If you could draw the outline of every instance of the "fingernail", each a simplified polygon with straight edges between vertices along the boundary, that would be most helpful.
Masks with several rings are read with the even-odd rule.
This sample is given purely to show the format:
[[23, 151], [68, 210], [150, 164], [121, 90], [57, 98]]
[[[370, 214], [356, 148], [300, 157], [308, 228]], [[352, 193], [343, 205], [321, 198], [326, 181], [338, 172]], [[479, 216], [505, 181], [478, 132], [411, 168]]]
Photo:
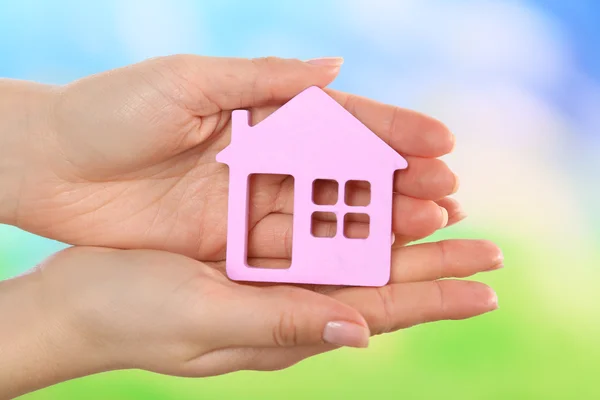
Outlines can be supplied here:
[[445, 200], [451, 203], [447, 206], [453, 211], [453, 215], [449, 215], [448, 224], [447, 222], [446, 227], [451, 226], [463, 220], [468, 216], [463, 210], [460, 203], [455, 199], [448, 196]]
[[391, 244], [393, 245], [395, 242], [396, 238], [394, 233], [392, 233], [391, 238]]
[[448, 227], [454, 225], [463, 220], [468, 216], [466, 213], [461, 210], [452, 215], [451, 219], [449, 216], [449, 221], [447, 225], [445, 226]]
[[495, 291], [491, 290], [490, 296], [488, 300], [488, 304], [490, 308], [492, 311], [498, 309], [498, 299], [497, 295]]
[[345, 60], [341, 57], [323, 57], [321, 58], [312, 59], [305, 61], [305, 62], [309, 64], [321, 66], [341, 66]]
[[458, 175], [454, 174], [453, 173], [455, 181], [453, 189], [451, 194], [453, 194], [457, 193], [460, 185], [460, 181]]
[[452, 153], [454, 150], [456, 146], [456, 137], [452, 132], [451, 134], [452, 142], [452, 146], [449, 152], [450, 153]]
[[442, 215], [442, 221], [441, 228], [445, 228], [448, 223], [448, 214], [447, 210], [443, 207], [439, 207]]
[[485, 271], [491, 271], [498, 270], [504, 268], [504, 264], [502, 262], [495, 264], [495, 265]]
[[348, 322], [340, 321], [333, 321], [327, 323], [323, 333], [323, 340], [328, 343], [339, 346], [353, 347], [358, 348], [364, 348], [368, 347], [370, 333], [367, 327]]

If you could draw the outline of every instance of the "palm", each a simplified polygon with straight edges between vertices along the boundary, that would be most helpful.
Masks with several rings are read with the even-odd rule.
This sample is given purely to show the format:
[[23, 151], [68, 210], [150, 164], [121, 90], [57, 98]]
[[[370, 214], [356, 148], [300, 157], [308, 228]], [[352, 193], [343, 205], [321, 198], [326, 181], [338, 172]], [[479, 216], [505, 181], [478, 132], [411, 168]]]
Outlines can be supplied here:
[[349, 321], [354, 321], [358, 314], [363, 317], [373, 335], [397, 330], [421, 323], [447, 319], [464, 319], [496, 309], [495, 295], [492, 290], [482, 283], [459, 280], [435, 280], [452, 276], [465, 277], [497, 266], [500, 261], [498, 249], [489, 243], [461, 240], [404, 247], [393, 250], [391, 283], [383, 288], [329, 288], [327, 297], [289, 286], [256, 287], [237, 284], [225, 278], [220, 263], [204, 263], [171, 253], [145, 250], [121, 250], [74, 247], [53, 257], [41, 265], [48, 288], [58, 288], [62, 293], [51, 293], [56, 300], [53, 305], [71, 309], [74, 303], [84, 319], [75, 326], [86, 338], [97, 338], [103, 343], [118, 343], [117, 349], [108, 347], [121, 365], [154, 370], [161, 373], [191, 376], [213, 375], [243, 369], [281, 369], [313, 355], [334, 349], [333, 345], [317, 344], [319, 340], [307, 340], [307, 336], [318, 335], [334, 308]]
[[[324, 294], [357, 310], [365, 319], [372, 335], [384, 334], [428, 322], [465, 319], [497, 309], [496, 295], [487, 285], [477, 282], [441, 278], [458, 277], [462, 278], [501, 267], [502, 257], [497, 247], [486, 241], [458, 240], [417, 245], [392, 250], [391, 282], [383, 288], [355, 288], [303, 285], [303, 288]], [[208, 289], [213, 295], [220, 292], [223, 299], [239, 297], [247, 304], [261, 295], [255, 290], [278, 290], [280, 295], [279, 302], [284, 305], [287, 300], [293, 304], [310, 303], [318, 297], [307, 297], [295, 288], [284, 285], [242, 285], [229, 281], [225, 276], [223, 263], [200, 263], [190, 260], [179, 259], [175, 270], [173, 254], [149, 253], [146, 262], [141, 264], [141, 270], [154, 269], [156, 288], [148, 292], [153, 294], [153, 302], [168, 299], [177, 306], [168, 315], [177, 315], [176, 309], [200, 310], [206, 306], [203, 295]], [[192, 375], [203, 375], [233, 371], [247, 368], [268, 370], [285, 368], [311, 356], [335, 349], [335, 346], [322, 344], [296, 347], [303, 344], [297, 342], [301, 326], [284, 323], [290, 320], [280, 315], [281, 324], [271, 336], [275, 338], [275, 347], [248, 347], [226, 348], [214, 351], [207, 357], [201, 354], [189, 357], [183, 368], [160, 370], [164, 373]], [[174, 332], [200, 332], [200, 327], [181, 327]], [[169, 263], [169, 257], [173, 265], [167, 269], [163, 266]], [[219, 313], [223, 312], [223, 304], [219, 303]], [[267, 312], [277, 315], [278, 311], [274, 309]], [[193, 322], [204, 318], [192, 318]]]
[[[228, 168], [214, 160], [214, 155], [226, 145], [230, 132], [229, 123], [220, 129], [210, 133], [212, 139], [210, 144], [168, 157], [155, 164], [136, 171], [137, 165], [125, 166], [108, 174], [103, 168], [103, 176], [98, 176], [98, 169], [93, 165], [77, 170], [78, 181], [62, 179], [58, 186], [69, 192], [69, 199], [56, 195], [46, 203], [31, 208], [38, 211], [28, 219], [34, 224], [24, 228], [70, 243], [104, 245], [113, 247], [166, 249], [204, 260], [222, 260], [225, 254], [228, 190]], [[276, 195], [281, 190], [281, 182], [265, 182], [254, 195], [256, 199], [253, 216], [260, 232], [271, 229], [272, 234], [278, 234], [267, 218], [266, 229], [262, 229], [265, 217], [274, 211]], [[186, 133], [178, 131], [164, 137], [181, 137]], [[34, 184], [36, 190], [45, 190], [43, 182]], [[30, 198], [39, 198], [35, 191]], [[212, 115], [202, 120], [209, 120], [217, 115]], [[47, 181], [56, 186], [56, 181]], [[229, 116], [219, 116], [224, 120]]]
[[[245, 95], [242, 81], [234, 95], [225, 90], [214, 95], [208, 84], [197, 77], [200, 72], [185, 58], [168, 58], [151, 61], [114, 73], [92, 77], [74, 84], [63, 91], [56, 107], [57, 150], [53, 170], [25, 187], [21, 209], [28, 211], [22, 218], [25, 229], [69, 243], [126, 248], [147, 248], [173, 251], [205, 261], [223, 261], [225, 254], [227, 213], [228, 173], [227, 167], [215, 161], [215, 155], [230, 142], [230, 110], [239, 106], [252, 108], [253, 122], [260, 121], [307, 84], [293, 81], [279, 95], [271, 89]], [[448, 152], [452, 146], [451, 136], [443, 125], [425, 116], [331, 90], [330, 94], [409, 160], [410, 169], [397, 176], [393, 222], [394, 232], [401, 242], [430, 234], [442, 225], [441, 209], [433, 202], [454, 191], [455, 177], [442, 162], [434, 158]], [[281, 260], [289, 257], [290, 195], [286, 181], [262, 179], [251, 198], [253, 212], [249, 240], [249, 256]], [[259, 76], [251, 84], [253, 90], [260, 91]], [[90, 118], [90, 109], [99, 114], [100, 118]], [[216, 70], [214, 74], [228, 74]]]

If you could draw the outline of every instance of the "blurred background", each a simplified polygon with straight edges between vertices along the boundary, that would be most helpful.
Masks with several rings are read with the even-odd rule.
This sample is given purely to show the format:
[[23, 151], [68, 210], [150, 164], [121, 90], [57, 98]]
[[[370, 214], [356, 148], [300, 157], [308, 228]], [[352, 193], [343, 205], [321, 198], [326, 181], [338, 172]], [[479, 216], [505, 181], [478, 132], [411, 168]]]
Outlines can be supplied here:
[[[493, 286], [499, 294], [500, 310], [468, 321], [432, 323], [374, 339], [367, 351], [346, 349], [316, 357], [285, 371], [270, 373], [243, 372], [209, 379], [182, 379], [135, 371], [107, 373], [57, 385], [30, 395], [26, 399], [494, 399], [600, 399], [600, 295], [597, 288], [600, 277], [600, 180], [600, 2], [593, 0], [499, 1], [433, 0], [174, 1], [90, 0], [14, 1], [0, 0], [0, 76], [60, 84], [94, 73], [156, 56], [183, 52], [210, 55], [251, 57], [272, 55], [305, 59], [323, 56], [344, 56], [346, 61], [333, 87], [427, 113], [445, 121], [458, 138], [457, 149], [446, 160], [461, 178], [461, 191], [456, 195], [470, 215], [463, 223], [440, 232], [431, 239], [464, 237], [493, 239], [504, 249], [506, 269], [476, 277]], [[0, 279], [23, 272], [64, 245], [0, 225]]]

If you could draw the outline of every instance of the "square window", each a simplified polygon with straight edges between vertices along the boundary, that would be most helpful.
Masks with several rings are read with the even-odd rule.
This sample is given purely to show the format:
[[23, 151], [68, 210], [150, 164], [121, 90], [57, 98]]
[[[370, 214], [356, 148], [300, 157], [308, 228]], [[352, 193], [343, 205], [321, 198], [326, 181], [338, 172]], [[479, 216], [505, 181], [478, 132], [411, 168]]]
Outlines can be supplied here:
[[346, 182], [345, 187], [345, 201], [346, 205], [353, 206], [368, 206], [371, 201], [371, 186], [370, 182], [366, 181], [358, 180], [351, 180]]
[[336, 236], [337, 232], [337, 218], [335, 213], [329, 212], [313, 212], [311, 219], [311, 233], [314, 237], [323, 238], [332, 238]]
[[338, 200], [339, 192], [339, 185], [337, 181], [325, 179], [318, 179], [313, 182], [312, 195], [313, 203], [317, 205], [333, 205], [337, 204]]
[[352, 239], [365, 239], [369, 237], [370, 229], [370, 218], [368, 214], [360, 213], [347, 213], [344, 217], [344, 237]]

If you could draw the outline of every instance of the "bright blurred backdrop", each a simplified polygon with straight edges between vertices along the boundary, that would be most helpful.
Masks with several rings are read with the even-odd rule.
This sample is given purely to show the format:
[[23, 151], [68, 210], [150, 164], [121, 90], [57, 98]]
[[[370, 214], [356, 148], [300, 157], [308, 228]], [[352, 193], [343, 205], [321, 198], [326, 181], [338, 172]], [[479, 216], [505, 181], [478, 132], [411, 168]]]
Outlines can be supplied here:
[[[493, 239], [504, 249], [506, 269], [477, 277], [497, 289], [500, 310], [468, 321], [433, 323], [374, 339], [368, 351], [346, 349], [317, 357], [284, 371], [272, 373], [243, 372], [209, 379], [182, 379], [135, 371], [108, 373], [65, 383], [23, 397], [29, 399], [448, 399], [600, 399], [600, 295], [597, 288], [600, 277], [600, 213], [595, 211], [600, 199], [600, 2], [594, 0], [482, 1], [453, 0], [187, 1], [148, 0], [70, 1], [0, 0], [0, 76], [61, 84], [83, 76], [155, 56], [183, 52], [209, 55], [250, 57], [272, 55], [305, 59], [322, 56], [344, 56], [346, 61], [333, 87], [431, 114], [447, 123], [458, 138], [457, 149], [446, 160], [461, 177], [461, 191], [456, 195], [470, 215], [463, 223], [436, 234], [433, 239], [456, 237]], [[0, 225], [0, 279], [23, 272], [64, 245]]]

